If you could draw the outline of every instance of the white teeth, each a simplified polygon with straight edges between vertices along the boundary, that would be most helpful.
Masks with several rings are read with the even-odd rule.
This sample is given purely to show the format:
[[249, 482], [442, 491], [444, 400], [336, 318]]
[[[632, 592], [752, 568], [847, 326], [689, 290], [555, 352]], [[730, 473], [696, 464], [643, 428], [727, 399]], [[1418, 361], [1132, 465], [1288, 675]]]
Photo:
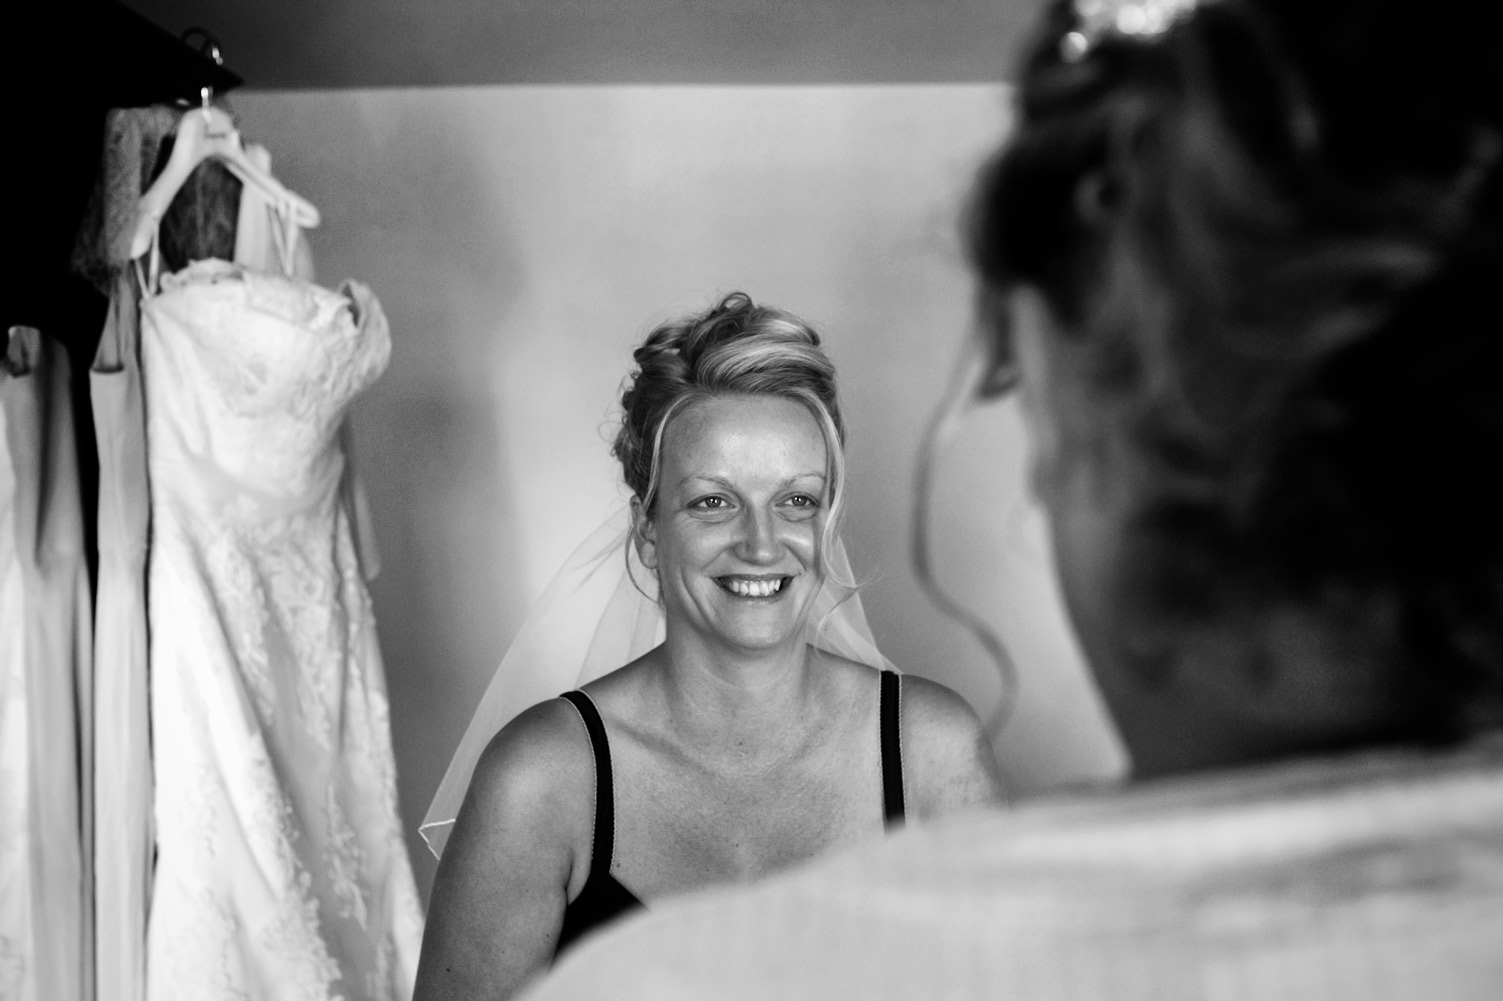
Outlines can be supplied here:
[[766, 597], [777, 592], [781, 589], [784, 578], [779, 578], [768, 580], [749, 580], [738, 578], [726, 578], [726, 585], [732, 592], [741, 596], [756, 597]]

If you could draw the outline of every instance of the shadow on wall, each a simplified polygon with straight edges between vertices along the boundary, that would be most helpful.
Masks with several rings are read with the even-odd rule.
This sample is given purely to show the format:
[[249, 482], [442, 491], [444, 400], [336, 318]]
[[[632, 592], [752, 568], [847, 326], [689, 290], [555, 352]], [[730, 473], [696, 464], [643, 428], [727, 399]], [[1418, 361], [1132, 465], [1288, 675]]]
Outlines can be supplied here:
[[489, 179], [474, 172], [475, 159], [454, 148], [456, 134], [415, 105], [383, 101], [378, 115], [353, 94], [319, 95], [317, 101], [248, 94], [236, 101], [245, 132], [271, 147], [278, 176], [323, 209], [324, 224], [310, 235], [320, 280], [331, 285], [348, 276], [369, 284], [380, 298], [391, 325], [393, 350], [387, 373], [356, 403], [353, 418], [357, 469], [370, 499], [382, 570], [370, 584], [388, 682], [403, 825], [419, 885], [426, 896], [435, 863], [416, 831], [454, 746], [487, 680], [473, 666], [493, 663], [531, 599], [508, 573], [518, 559], [518, 521], [512, 496], [504, 487], [505, 437], [487, 378], [496, 335], [525, 281], [505, 219], [490, 210]]

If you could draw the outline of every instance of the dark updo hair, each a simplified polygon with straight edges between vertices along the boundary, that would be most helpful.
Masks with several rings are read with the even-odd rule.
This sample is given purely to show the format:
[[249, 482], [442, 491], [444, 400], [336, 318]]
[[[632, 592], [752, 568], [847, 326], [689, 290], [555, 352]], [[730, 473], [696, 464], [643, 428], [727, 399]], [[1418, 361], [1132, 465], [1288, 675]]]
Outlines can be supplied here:
[[[1108, 34], [1077, 61], [1064, 56], [1060, 40], [1077, 26], [1071, 3], [1056, 2], [1023, 65], [1016, 134], [982, 176], [972, 217], [971, 254], [988, 287], [1000, 292], [1023, 283], [1040, 291], [1059, 326], [1060, 379], [1076, 394], [1082, 426], [1067, 428], [1066, 446], [1093, 449], [1131, 491], [1129, 546], [1115, 591], [1124, 619], [1166, 638], [1295, 602], [1378, 656], [1371, 677], [1409, 739], [1451, 741], [1499, 720], [1503, 707], [1503, 400], [1503, 50], [1494, 4], [1423, 0], [1214, 0], [1151, 40]], [[1011, 355], [1001, 323], [993, 354], [1002, 363]]]
[[836, 388], [834, 366], [820, 346], [820, 337], [810, 325], [789, 312], [755, 303], [744, 292], [730, 292], [705, 312], [670, 321], [655, 328], [633, 354], [636, 366], [621, 397], [622, 422], [611, 452], [621, 463], [625, 482], [649, 514], [654, 511], [658, 487], [661, 443], [670, 418], [697, 400], [730, 395], [773, 395], [795, 400], [807, 408], [819, 425], [827, 447], [826, 509], [821, 552], [827, 552], [844, 508], [844, 426]]

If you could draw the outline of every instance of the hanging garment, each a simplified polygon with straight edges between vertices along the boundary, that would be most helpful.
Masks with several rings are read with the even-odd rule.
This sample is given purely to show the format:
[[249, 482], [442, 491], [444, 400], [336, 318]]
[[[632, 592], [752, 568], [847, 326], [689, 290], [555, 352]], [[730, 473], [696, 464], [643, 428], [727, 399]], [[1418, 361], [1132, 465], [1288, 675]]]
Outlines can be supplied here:
[[210, 259], [145, 286], [141, 324], [151, 490], [152, 546], [148, 561], [152, 740], [158, 851], [147, 940], [149, 998], [392, 999], [410, 996], [421, 934], [421, 912], [399, 823], [384, 677], [352, 514], [341, 428], [350, 403], [385, 368], [390, 348], [384, 314], [368, 289], [352, 282], [334, 291]]
[[[95, 717], [94, 749], [96, 821], [107, 836], [95, 840], [94, 932], [98, 995], [121, 1001], [139, 1001], [145, 994], [145, 939], [152, 853], [145, 582], [149, 513], [144, 407], [139, 359], [137, 280], [128, 260], [139, 200], [169, 153], [182, 109], [157, 106], [112, 110], [107, 116], [100, 171], [73, 249], [73, 269], [111, 297], [109, 311], [89, 377], [100, 471], [97, 528], [99, 568], [96, 593], [95, 701], [109, 709]], [[263, 197], [243, 198], [241, 183], [220, 164], [210, 161], [197, 168], [164, 216], [160, 240], [162, 257], [172, 266], [196, 259], [230, 254], [255, 268], [270, 268], [267, 208]], [[252, 224], [242, 240], [248, 211]]]
[[89, 959], [88, 805], [90, 605], [66, 352], [32, 327], [14, 327], [0, 361], [0, 999], [23, 1001], [68, 1001], [85, 997]]
[[[141, 197], [168, 158], [184, 109], [160, 105], [111, 110], [106, 114], [100, 170], [78, 230], [69, 266], [106, 296], [111, 295], [117, 274], [131, 265], [130, 253]], [[198, 165], [176, 195], [162, 219], [157, 245], [162, 260], [171, 271], [195, 260], [211, 258], [228, 259], [238, 251], [237, 223], [241, 217], [241, 183], [218, 161], [207, 160]]]
[[152, 846], [145, 580], [149, 521], [145, 417], [139, 362], [138, 287], [133, 271], [118, 272], [106, 322], [89, 376], [99, 463], [97, 530], [98, 569], [94, 629], [95, 704], [102, 708], [95, 718], [95, 828], [104, 835], [95, 839], [95, 942], [98, 997], [119, 1001], [142, 1001], [145, 989], [145, 935]]

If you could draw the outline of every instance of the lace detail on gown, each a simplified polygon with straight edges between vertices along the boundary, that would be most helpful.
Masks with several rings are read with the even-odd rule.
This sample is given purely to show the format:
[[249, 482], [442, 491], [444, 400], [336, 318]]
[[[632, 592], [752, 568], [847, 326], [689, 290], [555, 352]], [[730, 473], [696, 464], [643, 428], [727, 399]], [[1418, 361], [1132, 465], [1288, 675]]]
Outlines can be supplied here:
[[385, 682], [349, 506], [341, 428], [351, 401], [383, 371], [391, 350], [384, 316], [370, 291], [352, 282], [338, 292], [207, 260], [163, 279], [161, 293], [142, 303], [142, 328], [152, 483], [153, 545], [150, 562], [153, 747], [158, 784], [155, 811], [160, 846], [148, 942], [149, 998], [390, 999], [409, 997], [423, 922], [399, 824]]

